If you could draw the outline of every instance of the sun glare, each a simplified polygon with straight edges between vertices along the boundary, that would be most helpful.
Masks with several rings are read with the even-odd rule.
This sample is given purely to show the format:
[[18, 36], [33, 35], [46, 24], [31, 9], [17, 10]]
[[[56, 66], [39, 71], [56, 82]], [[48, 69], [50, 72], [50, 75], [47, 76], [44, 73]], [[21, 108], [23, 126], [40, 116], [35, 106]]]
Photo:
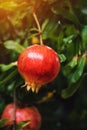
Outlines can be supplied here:
[[3, 9], [4, 9], [8, 11], [12, 11], [16, 9], [17, 7], [21, 7], [22, 6], [27, 5], [26, 1], [20, 1], [20, 3], [19, 5], [19, 1], [15, 0], [3, 0], [5, 1], [0, 0], [0, 8]]

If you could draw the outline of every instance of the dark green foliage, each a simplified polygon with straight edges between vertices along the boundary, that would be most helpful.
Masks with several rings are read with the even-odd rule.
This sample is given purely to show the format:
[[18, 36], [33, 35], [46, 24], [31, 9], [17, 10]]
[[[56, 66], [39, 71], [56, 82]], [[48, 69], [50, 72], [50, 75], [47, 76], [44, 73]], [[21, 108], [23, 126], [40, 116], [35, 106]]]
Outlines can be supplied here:
[[[40, 110], [43, 117], [41, 130], [71, 130], [77, 129], [80, 130], [87, 129], [87, 123], [86, 125], [87, 117], [87, 87], [86, 89], [87, 83], [87, 1], [85, 0], [28, 0], [25, 2], [22, 0], [18, 1], [14, 0], [11, 2], [8, 0], [6, 5], [6, 0], [2, 1], [0, 0], [0, 114], [1, 114], [6, 104], [13, 100], [13, 93], [15, 88], [17, 92], [17, 98], [18, 102], [22, 102], [23, 105], [36, 105]], [[24, 83], [24, 81], [18, 72], [17, 67], [17, 60], [20, 53], [28, 46], [32, 45], [32, 39], [36, 36], [39, 40], [39, 34], [36, 23], [33, 17], [33, 8], [34, 8], [38, 18], [42, 31], [42, 37], [45, 45], [47, 45], [55, 49], [55, 50], [59, 55], [61, 66], [60, 72], [56, 79], [51, 83], [46, 85], [41, 88], [38, 94], [26, 91], [26, 88], [20, 88]], [[1, 127], [5, 120], [0, 122]], [[18, 126], [20, 127], [25, 124], [23, 124]], [[5, 98], [8, 97], [9, 99]]]

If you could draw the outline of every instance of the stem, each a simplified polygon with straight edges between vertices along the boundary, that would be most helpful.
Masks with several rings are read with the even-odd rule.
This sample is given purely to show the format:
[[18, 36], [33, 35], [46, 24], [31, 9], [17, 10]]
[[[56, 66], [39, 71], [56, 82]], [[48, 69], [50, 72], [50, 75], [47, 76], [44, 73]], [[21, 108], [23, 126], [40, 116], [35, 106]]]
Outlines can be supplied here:
[[40, 40], [40, 44], [43, 45], [42, 32], [39, 21], [38, 20], [37, 16], [35, 12], [33, 12], [33, 16], [37, 25], [37, 26], [39, 33]]
[[13, 130], [16, 130], [16, 89], [14, 89], [14, 107], [13, 118], [14, 116], [13, 123]]
[[1, 86], [1, 85], [6, 83], [16, 75], [17, 71], [18, 70], [15, 70], [11, 72], [4, 80], [0, 81], [0, 88]]

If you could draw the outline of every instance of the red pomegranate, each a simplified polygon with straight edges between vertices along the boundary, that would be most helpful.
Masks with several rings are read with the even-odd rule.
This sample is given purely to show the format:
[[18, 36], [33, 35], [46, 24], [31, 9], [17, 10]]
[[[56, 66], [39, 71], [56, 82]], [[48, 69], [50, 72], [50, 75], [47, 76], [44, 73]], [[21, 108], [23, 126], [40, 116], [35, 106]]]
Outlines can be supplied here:
[[[39, 130], [39, 129], [41, 125], [41, 116], [37, 108], [33, 106], [31, 107], [19, 108], [18, 106], [16, 109], [16, 122], [17, 124], [23, 121], [25, 121], [29, 120], [30, 122], [27, 126], [23, 127], [23, 129], [21, 130]], [[7, 121], [5, 125], [12, 125], [13, 124], [14, 116], [14, 104], [11, 104], [7, 105], [2, 114], [1, 119], [6, 119], [6, 118], [10, 120], [8, 121]]]
[[22, 75], [25, 80], [26, 86], [27, 86], [27, 90], [33, 89], [32, 90], [37, 92], [38, 92], [38, 91], [41, 86], [54, 80], [59, 72], [60, 68], [60, 63], [58, 55], [53, 49], [45, 45], [32, 45], [30, 46], [23, 51], [20, 55], [18, 59], [18, 70], [21, 75]]

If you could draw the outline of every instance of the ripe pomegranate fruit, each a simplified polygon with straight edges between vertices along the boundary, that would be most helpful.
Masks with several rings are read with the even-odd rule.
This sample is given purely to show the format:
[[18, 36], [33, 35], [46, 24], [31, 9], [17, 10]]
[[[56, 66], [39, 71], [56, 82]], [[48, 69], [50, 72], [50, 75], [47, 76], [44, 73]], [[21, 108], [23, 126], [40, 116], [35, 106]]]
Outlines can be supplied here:
[[[16, 109], [16, 122], [17, 124], [23, 121], [25, 121], [29, 120], [31, 122], [29, 124], [22, 128], [24, 129], [21, 130], [39, 130], [39, 129], [41, 125], [41, 116], [37, 108], [33, 106], [31, 107], [19, 108], [18, 106]], [[14, 104], [8, 104], [4, 110], [2, 114], [1, 119], [8, 119], [10, 120], [6, 122], [5, 125], [12, 125], [13, 124], [14, 116]]]
[[59, 72], [60, 68], [60, 63], [58, 55], [53, 49], [45, 45], [32, 45], [30, 46], [23, 51], [20, 55], [18, 59], [18, 70], [21, 75], [22, 75], [25, 80], [25, 83], [27, 87], [27, 90], [33, 89], [31, 90], [34, 91], [38, 92], [39, 88], [43, 85], [52, 81], [53, 81]]

